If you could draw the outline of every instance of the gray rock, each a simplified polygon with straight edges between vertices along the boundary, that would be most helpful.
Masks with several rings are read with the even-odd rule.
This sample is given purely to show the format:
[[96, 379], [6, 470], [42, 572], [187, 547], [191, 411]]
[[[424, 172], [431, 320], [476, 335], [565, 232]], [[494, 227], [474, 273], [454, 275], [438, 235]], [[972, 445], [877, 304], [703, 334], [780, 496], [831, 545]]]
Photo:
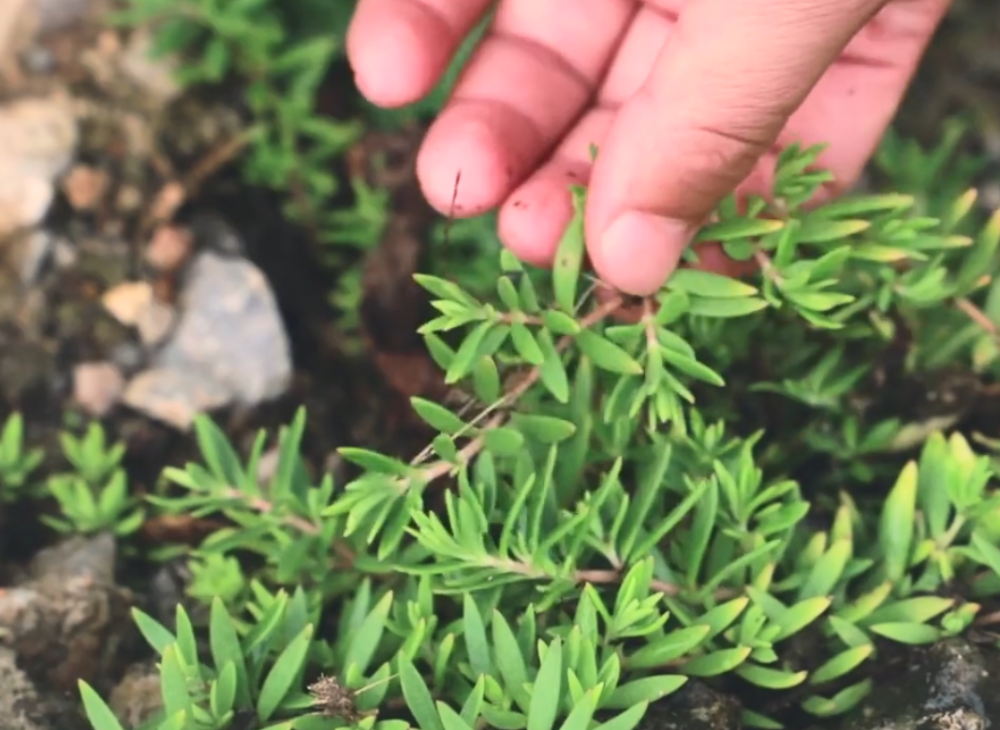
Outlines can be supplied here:
[[680, 690], [666, 698], [651, 705], [636, 730], [742, 730], [741, 708], [738, 702], [714, 690], [698, 680], [690, 679]]
[[150, 369], [137, 376], [128, 386], [123, 400], [130, 406], [184, 430], [197, 413], [227, 404], [251, 406], [278, 396], [290, 385], [292, 373], [290, 345], [271, 288], [261, 271], [246, 259], [204, 251], [193, 260], [187, 273], [179, 301], [180, 318], [168, 339], [153, 356]]
[[4, 730], [92, 730], [79, 711], [79, 704], [67, 698], [41, 694], [25, 673], [18, 668], [14, 652], [6, 648], [0, 648], [0, 727]]
[[888, 670], [878, 680], [878, 687], [842, 726], [842, 730], [983, 730], [1000, 726], [1000, 694], [996, 691], [1000, 677], [1000, 653], [994, 648], [980, 648], [964, 640], [952, 639], [930, 647], [912, 651], [903, 667]]
[[75, 693], [80, 678], [100, 688], [121, 662], [120, 648], [136, 638], [135, 627], [128, 614], [134, 600], [129, 592], [113, 584], [114, 558], [114, 539], [109, 535], [102, 535], [92, 538], [74, 537], [38, 554], [30, 566], [24, 579], [0, 592], [0, 631], [6, 644], [16, 652], [19, 665], [40, 687], [63, 693]]

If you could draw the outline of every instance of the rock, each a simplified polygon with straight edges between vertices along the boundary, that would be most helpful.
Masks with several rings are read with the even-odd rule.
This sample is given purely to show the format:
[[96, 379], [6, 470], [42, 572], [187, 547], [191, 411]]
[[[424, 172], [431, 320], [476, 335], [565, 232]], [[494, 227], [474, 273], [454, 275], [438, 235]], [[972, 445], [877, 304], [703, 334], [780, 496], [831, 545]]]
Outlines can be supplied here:
[[143, 280], [135, 282], [125, 282], [113, 287], [104, 293], [102, 297], [102, 303], [111, 315], [121, 323], [127, 326], [137, 326], [143, 310], [150, 305], [153, 298], [153, 290], [151, 285]]
[[172, 56], [152, 58], [151, 54], [153, 47], [153, 32], [148, 28], [139, 28], [132, 32], [119, 60], [121, 71], [144, 92], [159, 104], [166, 104], [179, 96], [182, 89], [176, 80], [177, 59]]
[[0, 727], [4, 730], [92, 730], [79, 711], [78, 705], [67, 698], [45, 696], [39, 691], [24, 672], [18, 668], [14, 652], [9, 649], [0, 647]]
[[133, 599], [129, 592], [116, 586], [113, 580], [116, 547], [113, 536], [105, 534], [94, 537], [74, 537], [38, 553], [29, 567], [26, 578], [13, 587], [0, 591], [0, 631], [18, 656], [18, 663], [38, 685], [57, 692], [76, 692], [78, 679], [83, 679], [99, 688], [121, 660], [121, 650], [124, 643], [134, 636], [135, 628], [128, 615]]
[[71, 99], [67, 94], [59, 92], [43, 98], [26, 98], [0, 106], [0, 239], [18, 230], [36, 225], [46, 214], [54, 194], [55, 179], [70, 165], [78, 140], [77, 122]]
[[180, 318], [169, 338], [153, 356], [150, 369], [138, 375], [127, 385], [124, 400], [129, 406], [185, 430], [197, 413], [228, 404], [251, 406], [278, 396], [289, 386], [292, 374], [290, 346], [271, 288], [261, 271], [244, 258], [223, 256], [211, 251], [202, 251], [191, 261], [179, 297]]
[[964, 640], [951, 639], [930, 647], [917, 649], [907, 653], [904, 667], [891, 667], [879, 676], [878, 687], [841, 726], [841, 730], [983, 730], [1000, 726], [1000, 697], [996, 690], [1000, 676], [1000, 653], [996, 648], [986, 647], [980, 648]]
[[38, 716], [39, 702], [38, 694], [33, 684], [23, 672], [17, 668], [15, 654], [8, 649], [0, 648], [0, 726], [8, 730], [45, 730], [50, 727], [45, 718]]
[[38, 10], [33, 0], [5, 0], [0, 6], [0, 72], [12, 69], [17, 58], [37, 32], [40, 22]]
[[117, 366], [109, 362], [80, 363], [74, 368], [73, 377], [74, 400], [89, 414], [98, 418], [105, 416], [119, 401], [125, 386], [125, 380]]
[[161, 227], [155, 232], [146, 249], [145, 260], [153, 268], [163, 272], [172, 272], [178, 270], [188, 259], [192, 252], [195, 237], [189, 229], [173, 225], [166, 225]]
[[680, 690], [664, 699], [653, 703], [638, 726], [637, 730], [742, 730], [741, 709], [739, 703], [696, 680], [690, 679]]
[[110, 177], [106, 171], [87, 165], [75, 165], [64, 177], [62, 187], [71, 206], [78, 211], [94, 211], [105, 198], [110, 186]]
[[180, 430], [188, 429], [197, 415], [223, 406], [230, 402], [230, 390], [198, 369], [173, 369], [155, 368], [141, 372], [128, 382], [121, 401], [126, 405]]
[[163, 707], [160, 678], [155, 662], [143, 662], [130, 667], [121, 681], [111, 692], [108, 699], [109, 706], [126, 728], [137, 728], [155, 716]]

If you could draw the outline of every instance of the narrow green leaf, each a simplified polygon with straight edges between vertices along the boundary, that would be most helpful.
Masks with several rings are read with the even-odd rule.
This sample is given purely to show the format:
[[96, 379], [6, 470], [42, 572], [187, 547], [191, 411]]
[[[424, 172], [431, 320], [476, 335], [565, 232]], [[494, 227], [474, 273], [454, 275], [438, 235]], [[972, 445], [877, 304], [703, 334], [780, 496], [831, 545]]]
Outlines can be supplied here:
[[368, 614], [357, 631], [352, 633], [344, 659], [344, 668], [354, 666], [360, 673], [365, 673], [381, 641], [388, 616], [393, 604], [393, 591], [388, 591]]
[[418, 416], [433, 428], [449, 435], [453, 435], [461, 431], [466, 425], [462, 419], [443, 406], [428, 400], [414, 396], [411, 400], [411, 404]]
[[473, 671], [476, 675], [489, 675], [492, 671], [492, 664], [490, 656], [490, 649], [482, 616], [473, 598], [469, 593], [465, 593], [463, 600], [463, 635], [467, 651]]
[[872, 625], [870, 631], [884, 637], [900, 643], [915, 645], [929, 644], [940, 640], [942, 633], [940, 629], [926, 624], [899, 622], [890, 622]]
[[840, 678], [859, 666], [870, 657], [874, 650], [874, 645], [869, 643], [852, 647], [837, 654], [825, 662], [812, 672], [809, 680], [811, 684], [817, 685]]
[[683, 665], [682, 670], [689, 676], [707, 677], [714, 676], [735, 670], [747, 659], [752, 651], [751, 647], [734, 647], [727, 649], [722, 649], [690, 660]]
[[549, 646], [534, 683], [527, 715], [527, 730], [550, 730], [554, 725], [562, 698], [562, 680], [564, 675], [562, 641], [557, 638]]
[[268, 673], [261, 687], [257, 703], [257, 716], [260, 721], [266, 722], [280, 706], [301, 674], [309, 649], [313, 633], [313, 627], [310, 623], [296, 637], [292, 639], [278, 657]]
[[87, 718], [94, 730], [125, 730], [110, 708], [98, 694], [84, 680], [79, 680], [78, 685]]
[[738, 668], [735, 673], [742, 678], [752, 684], [766, 689], [779, 690], [791, 689], [804, 682], [808, 675], [807, 671], [792, 672], [775, 669], [748, 662]]
[[687, 314], [712, 318], [735, 318], [749, 315], [769, 307], [768, 302], [763, 299], [752, 297], [733, 299], [722, 299], [698, 297], [691, 297]]
[[474, 727], [465, 721], [461, 715], [444, 702], [437, 701], [436, 705], [443, 729], [444, 730], [474, 730]]
[[894, 583], [901, 580], [908, 567], [913, 536], [916, 506], [918, 471], [916, 463], [910, 460], [902, 470], [895, 484], [883, 504], [879, 533], [879, 540], [885, 568], [886, 578]]
[[620, 709], [627, 708], [642, 704], [655, 702], [675, 692], [687, 682], [688, 678], [682, 675], [659, 675], [634, 680], [618, 686], [604, 706], [611, 709]]
[[403, 695], [409, 709], [421, 730], [445, 730], [429, 690], [422, 677], [409, 659], [401, 656], [399, 660], [399, 679]]
[[585, 251], [584, 226], [584, 209], [585, 193], [582, 188], [575, 187], [572, 192], [574, 214], [558, 245], [552, 272], [553, 291], [559, 308], [566, 313], [575, 312], [577, 287]]
[[642, 366], [622, 348], [596, 333], [590, 330], [583, 330], [576, 336], [576, 342], [582, 352], [598, 367], [610, 372], [627, 375], [638, 375], [643, 373]]
[[641, 721], [645, 715], [648, 709], [649, 702], [641, 702], [632, 704], [628, 709], [616, 716], [592, 729], [594, 730], [633, 730]]
[[220, 667], [231, 663], [234, 668], [236, 681], [236, 700], [240, 707], [245, 708], [251, 706], [251, 697], [248, 683], [245, 659], [236, 628], [221, 598], [215, 596], [211, 603], [209, 623], [209, 636], [210, 652], [215, 666]]
[[[725, 299], [750, 297], [758, 293], [757, 288], [733, 278], [711, 272], [689, 268], [678, 268], [670, 278], [667, 285], [671, 289], [700, 297]], [[779, 221], [778, 228], [782, 227]]]

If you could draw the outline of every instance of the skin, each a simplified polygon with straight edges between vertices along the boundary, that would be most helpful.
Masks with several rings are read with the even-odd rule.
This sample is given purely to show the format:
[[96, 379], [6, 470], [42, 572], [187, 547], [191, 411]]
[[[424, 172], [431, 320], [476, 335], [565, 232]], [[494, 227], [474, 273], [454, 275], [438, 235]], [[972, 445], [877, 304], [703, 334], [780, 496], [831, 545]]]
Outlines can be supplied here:
[[[838, 178], [826, 195], [833, 195], [855, 182], [894, 114], [925, 47], [948, 7], [946, 0], [500, 0], [491, 29], [454, 88], [452, 98], [431, 127], [418, 156], [417, 173], [425, 197], [440, 212], [466, 218], [499, 207], [499, 234], [505, 245], [529, 264], [548, 265], [571, 214], [569, 183], [589, 185], [586, 233], [591, 264], [602, 280], [629, 294], [646, 295], [658, 289], [677, 265], [683, 249], [720, 200], [733, 191], [764, 193], [778, 148], [793, 142], [830, 144], [820, 163]], [[346, 43], [359, 90], [373, 103], [390, 108], [414, 102], [432, 89], [460, 43], [490, 5], [490, 0], [360, 0]], [[701, 256], [710, 267], [727, 269], [719, 249]], [[458, 171], [462, 180], [453, 212], [452, 201]], [[596, 163], [590, 164], [590, 145], [600, 148]]]

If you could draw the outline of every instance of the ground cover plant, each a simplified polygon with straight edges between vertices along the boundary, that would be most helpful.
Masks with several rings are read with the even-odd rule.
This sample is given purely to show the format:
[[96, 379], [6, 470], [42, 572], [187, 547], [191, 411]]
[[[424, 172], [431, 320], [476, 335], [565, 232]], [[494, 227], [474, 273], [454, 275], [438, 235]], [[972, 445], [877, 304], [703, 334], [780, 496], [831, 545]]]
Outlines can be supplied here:
[[[812, 210], [802, 205], [827, 176], [808, 169], [817, 151], [792, 149], [781, 156], [771, 203], [755, 199], [744, 214], [729, 200], [700, 238], [721, 242], [732, 256], [761, 262], [758, 282], [739, 281], [685, 267], [654, 298], [631, 302], [601, 288], [583, 272], [580, 217], [565, 235], [553, 272], [528, 271], [506, 254], [494, 299], [478, 300], [453, 281], [420, 275], [440, 315], [422, 328], [429, 348], [451, 384], [469, 394], [462, 412], [416, 398], [412, 406], [440, 434], [410, 463], [358, 447], [341, 451], [359, 470], [347, 485], [308, 472], [298, 456], [302, 417], [279, 434], [280, 462], [269, 484], [255, 480], [264, 434], [251, 454], [239, 456], [209, 419], [197, 426], [204, 462], [166, 470], [165, 481], [177, 487], [148, 499], [155, 511], [224, 515], [233, 525], [211, 535], [192, 555], [215, 583], [232, 589], [212, 597], [207, 646], [202, 646], [183, 608], [170, 628], [138, 612], [135, 618], [160, 659], [165, 713], [151, 728], [226, 728], [246, 712], [267, 727], [308, 728], [353, 724], [391, 728], [632, 728], [649, 705], [696, 677], [784, 691], [789, 701], [743, 710], [748, 726], [776, 727], [791, 710], [825, 718], [850, 710], [872, 687], [864, 666], [888, 642], [922, 644], [965, 631], [995, 603], [1000, 585], [1000, 507], [995, 462], [960, 434], [928, 433], [901, 466], [878, 455], [914, 446], [898, 443], [908, 425], [897, 418], [872, 419], [848, 398], [868, 376], [864, 363], [894, 340], [893, 328], [918, 325], [906, 370], [946, 348], [965, 361], [994, 337], [978, 327], [970, 338], [960, 326], [981, 289], [991, 297], [1000, 215], [967, 236], [957, 233], [972, 209], [972, 195], [961, 195], [939, 220], [914, 212], [915, 198], [901, 194], [851, 196]], [[805, 404], [797, 443], [765, 430], [742, 432], [738, 393], [770, 390]], [[732, 386], [724, 375], [746, 370], [762, 344], [772, 373]], [[95, 729], [119, 727], [95, 693], [82, 688]], [[247, 576], [235, 556], [254, 553], [265, 567]], [[806, 635], [816, 650], [792, 649]]]
[[[958, 153], [963, 127], [955, 121], [930, 150], [890, 133], [875, 160], [876, 186], [815, 208], [806, 204], [829, 176], [815, 165], [820, 149], [789, 148], [779, 157], [772, 193], [740, 205], [728, 198], [698, 236], [740, 261], [755, 261], [758, 273], [739, 280], [685, 266], [653, 297], [635, 300], [607, 290], [585, 270], [581, 220], [587, 191], [574, 189], [576, 212], [552, 271], [534, 270], [492, 247], [487, 219], [436, 231], [439, 263], [416, 277], [436, 312], [420, 331], [452, 394], [447, 400], [413, 397], [410, 405], [434, 436], [409, 460], [358, 445], [339, 450], [353, 468], [342, 482], [303, 460], [304, 411], [277, 433], [261, 432], [249, 452], [238, 451], [210, 417], [196, 422], [200, 461], [166, 469], [154, 492], [139, 500], [130, 491], [121, 452], [97, 426], [61, 442], [67, 468], [36, 478], [43, 456], [26, 444], [22, 418], [10, 418], [0, 436], [0, 497], [54, 497], [59, 515], [49, 522], [60, 533], [114, 533], [126, 546], [144, 519], [159, 516], [210, 517], [224, 524], [194, 548], [161, 549], [153, 558], [186, 557], [192, 571], [188, 603], [166, 624], [137, 609], [132, 617], [157, 660], [163, 709], [143, 730], [378, 728], [382, 730], [629, 730], [642, 725], [652, 706], [698, 681], [738, 698], [746, 727], [831, 727], [872, 692], [871, 666], [901, 646], [928, 645], [975, 629], [990, 636], [1000, 618], [1000, 442], [993, 440], [998, 360], [1000, 214], [983, 212], [970, 185], [979, 163]], [[309, 3], [141, 1], [126, 21], [163, 20], [161, 47], [189, 54], [181, 75], [190, 84], [216, 83], [231, 73], [244, 81], [255, 123], [245, 140], [246, 177], [287, 191], [290, 217], [315, 223], [346, 276], [333, 297], [349, 312], [360, 295], [354, 253], [374, 250], [390, 214], [385, 194], [353, 179], [353, 207], [332, 206], [341, 191], [331, 162], [362, 132], [356, 123], [320, 118], [311, 110], [320, 75], [335, 60], [337, 30], [302, 21], [320, 15]], [[81, 681], [80, 694], [93, 730], [125, 730], [98, 692]], [[265, 451], [274, 445], [278, 461], [260, 478]], [[462, 267], [447, 240], [466, 243]]]

